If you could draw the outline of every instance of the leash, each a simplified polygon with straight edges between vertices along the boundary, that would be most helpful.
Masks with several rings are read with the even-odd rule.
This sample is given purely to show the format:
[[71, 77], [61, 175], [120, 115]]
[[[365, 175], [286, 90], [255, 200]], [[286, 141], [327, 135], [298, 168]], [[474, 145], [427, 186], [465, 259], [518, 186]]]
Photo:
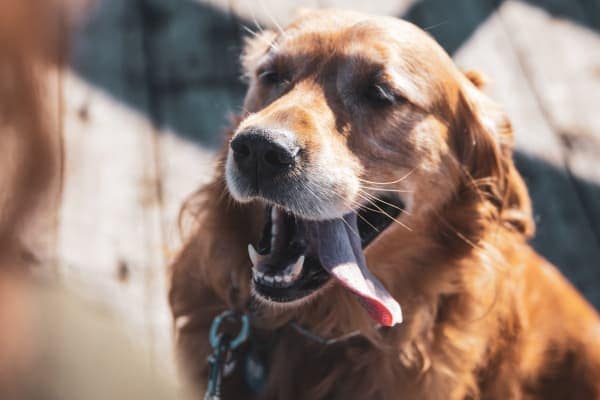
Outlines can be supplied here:
[[[228, 310], [216, 316], [211, 325], [209, 333], [209, 342], [214, 352], [208, 358], [209, 370], [209, 374], [206, 393], [203, 400], [221, 400], [221, 391], [222, 377], [230, 374], [235, 367], [236, 360], [232, 357], [232, 352], [248, 340], [250, 329], [250, 323], [248, 314], [241, 314]], [[225, 320], [236, 322], [240, 324], [240, 329], [235, 337], [231, 338], [229, 334], [221, 332], [221, 326]]]
[[346, 341], [359, 336], [362, 336], [362, 332], [360, 330], [356, 330], [333, 338], [326, 338], [318, 335], [312, 332], [295, 322], [292, 322], [288, 324], [298, 333], [302, 335], [308, 339], [316, 343], [326, 346], [334, 345], [335, 344]]
[[[204, 400], [220, 400], [223, 378], [231, 374], [236, 367], [237, 361], [233, 355], [235, 350], [251, 338], [251, 331], [250, 314], [227, 310], [214, 318], [209, 331], [209, 342], [213, 350], [212, 354], [208, 357], [209, 371], [207, 386]], [[246, 384], [256, 393], [260, 392], [266, 380], [267, 369], [256, 352], [250, 349], [246, 355], [244, 366]], [[295, 322], [289, 322], [288, 326], [307, 339], [323, 346], [331, 346], [362, 336], [362, 333], [358, 330], [332, 338], [326, 338], [314, 333]], [[222, 331], [222, 326], [225, 321], [238, 324], [240, 329], [234, 337]]]
[[[231, 374], [236, 368], [236, 359], [234, 355], [235, 350], [250, 340], [251, 344], [244, 359], [244, 376], [246, 384], [255, 393], [259, 393], [266, 383], [267, 369], [260, 356], [260, 345], [253, 337], [251, 330], [251, 317], [249, 304], [240, 305], [239, 287], [235, 284], [236, 280], [232, 273], [232, 284], [230, 294], [230, 299], [233, 309], [227, 310], [218, 315], [213, 319], [209, 331], [209, 342], [213, 351], [207, 360], [209, 367], [208, 380], [204, 400], [221, 400], [223, 378]], [[332, 346], [362, 336], [361, 332], [357, 330], [332, 338], [326, 338], [316, 334], [293, 321], [283, 327], [289, 326], [297, 333], [309, 340], [323, 346]], [[239, 326], [238, 334], [232, 335], [224, 330], [223, 326], [225, 322]]]

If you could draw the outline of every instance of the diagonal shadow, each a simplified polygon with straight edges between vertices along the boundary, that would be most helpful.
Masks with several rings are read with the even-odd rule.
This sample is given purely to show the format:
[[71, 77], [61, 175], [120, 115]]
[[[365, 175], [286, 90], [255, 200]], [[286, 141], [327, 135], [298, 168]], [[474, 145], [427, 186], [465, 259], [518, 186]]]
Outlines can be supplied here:
[[[99, 4], [86, 22], [75, 32], [72, 57], [72, 65], [79, 75], [129, 106], [150, 116], [154, 122], [204, 146], [215, 147], [219, 142], [217, 131], [227, 124], [226, 114], [239, 110], [244, 87], [239, 78], [238, 56], [243, 42], [242, 25], [254, 27], [252, 22], [244, 21], [227, 13], [191, 0], [133, 0], [125, 2], [117, 0], [99, 0]], [[402, 17], [426, 29], [452, 55], [505, 0], [423, 0], [414, 4]], [[600, 0], [525, 0], [530, 4], [541, 7], [554, 15], [570, 19], [589, 28], [598, 29], [600, 24]]]
[[[254, 24], [200, 3], [189, 0], [101, 0], [88, 19], [74, 31], [71, 64], [79, 76], [127, 106], [147, 116], [157, 125], [203, 147], [214, 148], [220, 144], [220, 131], [228, 125], [228, 114], [239, 111], [245, 88], [239, 78], [238, 58], [243, 42], [242, 24], [254, 28]], [[595, 241], [593, 230], [599, 228], [580, 223], [587, 220], [574, 193], [574, 183], [565, 171], [518, 151], [516, 161], [530, 188], [537, 216], [538, 233], [532, 244], [552, 262], [559, 266], [565, 274], [596, 306], [600, 308], [600, 245]], [[450, 54], [454, 53], [491, 14], [502, 4], [504, 0], [423, 0], [413, 5], [403, 17], [428, 30]], [[530, 4], [541, 7], [550, 13], [595, 30], [600, 30], [600, 0], [525, 0]], [[579, 180], [576, 185], [596, 197], [600, 196], [600, 186], [596, 183]]]
[[[407, 12], [401, 17], [410, 21], [426, 30], [452, 55], [471, 35], [505, 0], [467, 0], [457, 1], [435, 0], [421, 0], [411, 6]], [[600, 30], [600, 1], [596, 0], [520, 0], [526, 3], [543, 9], [553, 16], [568, 19], [590, 29]]]
[[[600, 187], [598, 183], [578, 178], [574, 183], [572, 178], [563, 168], [559, 168], [544, 161], [517, 150], [515, 154], [515, 162], [526, 183], [533, 201], [534, 216], [536, 224], [536, 234], [532, 242], [535, 249], [559, 268], [562, 273], [600, 310], [600, 266], [599, 262], [600, 246], [593, 231], [599, 227], [589, 220], [580, 203], [575, 185], [595, 197], [600, 196]], [[596, 206], [596, 215], [600, 214], [600, 207]]]

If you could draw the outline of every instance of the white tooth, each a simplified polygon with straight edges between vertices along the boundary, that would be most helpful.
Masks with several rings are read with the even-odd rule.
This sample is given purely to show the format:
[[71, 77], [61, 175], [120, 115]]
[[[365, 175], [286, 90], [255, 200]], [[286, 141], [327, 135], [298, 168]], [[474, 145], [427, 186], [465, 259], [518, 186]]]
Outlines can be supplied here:
[[273, 277], [266, 275], [264, 275], [263, 278], [266, 282], [273, 283]]
[[284, 275], [283, 280], [287, 283], [291, 283], [293, 278], [292, 277], [291, 275]]
[[294, 272], [297, 262], [296, 263], [288, 265], [285, 270], [284, 273], [284, 275], [288, 275], [292, 277], [293, 279]]
[[271, 233], [273, 239], [277, 234], [278, 232], [278, 226], [277, 224], [273, 224], [271, 228]]
[[252, 244], [248, 244], [248, 251], [249, 257], [254, 267], [258, 267], [256, 266], [270, 255], [266, 254], [268, 255], [262, 255], [258, 253], [255, 249]]
[[279, 275], [275, 275], [274, 278], [275, 282], [281, 282], [283, 281], [283, 277]]
[[302, 272], [304, 260], [305, 260], [305, 256], [303, 254], [302, 257], [301, 255], [293, 266], [291, 272], [291, 274], [295, 277], [300, 276], [298, 275]]
[[251, 261], [254, 267], [256, 267], [261, 257], [255, 249], [252, 244], [248, 244], [248, 253]]
[[273, 205], [271, 212], [271, 218], [273, 224], [278, 218], [278, 212], [276, 207], [274, 206]]
[[259, 278], [263, 278], [264, 277], [264, 273], [260, 271], [256, 271], [256, 274]]

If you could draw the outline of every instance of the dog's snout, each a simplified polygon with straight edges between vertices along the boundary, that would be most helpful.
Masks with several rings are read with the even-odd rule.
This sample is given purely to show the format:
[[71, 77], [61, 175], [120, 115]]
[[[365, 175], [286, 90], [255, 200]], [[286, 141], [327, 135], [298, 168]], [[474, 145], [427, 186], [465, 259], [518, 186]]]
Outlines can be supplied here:
[[299, 147], [287, 132], [282, 132], [274, 130], [258, 129], [248, 129], [238, 134], [231, 142], [230, 146], [233, 152], [233, 156], [240, 172], [247, 176], [252, 182], [256, 182], [257, 186], [261, 182], [269, 179], [294, 167], [299, 151]]

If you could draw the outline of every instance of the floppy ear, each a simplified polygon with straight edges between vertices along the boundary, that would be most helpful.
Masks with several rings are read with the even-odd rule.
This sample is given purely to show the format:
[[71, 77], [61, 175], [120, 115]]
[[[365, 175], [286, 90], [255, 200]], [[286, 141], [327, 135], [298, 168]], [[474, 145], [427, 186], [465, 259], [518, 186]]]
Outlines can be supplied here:
[[513, 162], [513, 130], [509, 119], [500, 107], [488, 98], [472, 84], [467, 82], [459, 97], [457, 124], [455, 132], [455, 149], [457, 153], [458, 161], [462, 164], [463, 188], [475, 190], [480, 197], [494, 205], [498, 209], [497, 215], [501, 222], [508, 225], [527, 236], [531, 236], [535, 229], [532, 217], [530, 197], [523, 180]]
[[265, 30], [258, 32], [253, 36], [245, 38], [244, 45], [241, 57], [241, 63], [244, 77], [248, 79], [251, 78], [257, 66], [260, 59], [270, 48], [276, 36], [275, 32], [268, 30]]

